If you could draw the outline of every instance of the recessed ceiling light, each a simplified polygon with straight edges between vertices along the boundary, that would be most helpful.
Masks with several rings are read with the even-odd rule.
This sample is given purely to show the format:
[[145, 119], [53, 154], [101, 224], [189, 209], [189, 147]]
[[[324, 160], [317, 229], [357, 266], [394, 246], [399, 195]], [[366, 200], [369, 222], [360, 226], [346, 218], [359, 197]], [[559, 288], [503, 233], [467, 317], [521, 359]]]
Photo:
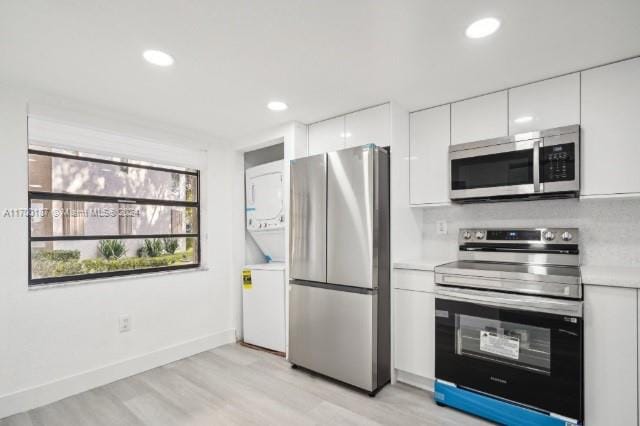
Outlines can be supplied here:
[[498, 19], [491, 17], [487, 17], [476, 21], [467, 27], [466, 32], [466, 36], [473, 39], [486, 37], [492, 34], [498, 30], [500, 26], [500, 22]]
[[525, 123], [529, 122], [533, 120], [533, 117], [531, 116], [520, 116], [522, 117], [515, 118], [513, 121], [518, 124]]
[[349, 138], [353, 135], [349, 132], [341, 132], [340, 137], [343, 138]]
[[167, 67], [173, 65], [174, 59], [172, 56], [165, 52], [157, 50], [144, 50], [143, 55], [144, 59], [151, 64], [163, 67]]
[[288, 107], [286, 103], [279, 101], [272, 101], [267, 104], [268, 109], [272, 110], [273, 111], [283, 111], [287, 109]]

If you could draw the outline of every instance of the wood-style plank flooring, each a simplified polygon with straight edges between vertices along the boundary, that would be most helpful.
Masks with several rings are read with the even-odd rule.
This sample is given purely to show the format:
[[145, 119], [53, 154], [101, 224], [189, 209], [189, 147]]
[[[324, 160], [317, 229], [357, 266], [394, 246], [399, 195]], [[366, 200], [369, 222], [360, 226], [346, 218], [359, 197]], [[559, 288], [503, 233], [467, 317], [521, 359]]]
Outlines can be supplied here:
[[403, 384], [387, 385], [375, 398], [304, 371], [292, 369], [284, 359], [267, 353], [232, 344], [199, 354], [30, 411], [0, 420], [0, 426], [81, 426], [144, 425], [156, 426], [171, 425], [423, 425], [453, 426], [466, 425], [487, 425], [484, 421], [453, 410], [435, 405], [430, 394]]

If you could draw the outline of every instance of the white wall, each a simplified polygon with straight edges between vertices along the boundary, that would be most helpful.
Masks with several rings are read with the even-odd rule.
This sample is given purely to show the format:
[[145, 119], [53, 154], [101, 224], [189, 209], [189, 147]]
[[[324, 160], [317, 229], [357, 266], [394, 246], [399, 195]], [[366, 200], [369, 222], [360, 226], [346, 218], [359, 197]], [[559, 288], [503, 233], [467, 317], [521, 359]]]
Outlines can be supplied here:
[[[561, 227], [576, 227], [580, 229], [581, 261], [585, 265], [628, 266], [640, 266], [640, 248], [637, 237], [640, 233], [640, 221], [638, 215], [640, 211], [640, 198], [623, 198], [619, 199], [553, 200], [458, 205], [423, 208], [422, 232], [423, 236], [422, 255], [425, 259], [446, 260], [453, 260], [457, 258], [457, 237], [458, 229], [468, 227], [533, 227], [538, 226]], [[436, 231], [437, 220], [446, 220], [448, 224], [448, 234], [439, 236]]]
[[[211, 144], [207, 153], [208, 169], [203, 171], [203, 217], [206, 249], [203, 256], [208, 270], [204, 270], [99, 281], [88, 284], [29, 290], [27, 284], [27, 219], [0, 218], [0, 375], [0, 418], [187, 356], [232, 341], [234, 337], [231, 302], [231, 230], [228, 224], [231, 220], [232, 151], [224, 145]], [[0, 181], [3, 185], [0, 200], [0, 212], [7, 208], [25, 208], [27, 204], [27, 146], [26, 105], [37, 101], [50, 102], [52, 97], [0, 85]], [[164, 126], [137, 127], [129, 122], [118, 127], [126, 132], [135, 130], [141, 135], [162, 141], [164, 132], [156, 130]], [[125, 313], [131, 315], [133, 331], [121, 334], [118, 330], [118, 316]], [[102, 121], [109, 126], [118, 126], [120, 122], [111, 115]], [[163, 141], [168, 143], [181, 138], [172, 136]], [[204, 146], [210, 141], [201, 139]]]

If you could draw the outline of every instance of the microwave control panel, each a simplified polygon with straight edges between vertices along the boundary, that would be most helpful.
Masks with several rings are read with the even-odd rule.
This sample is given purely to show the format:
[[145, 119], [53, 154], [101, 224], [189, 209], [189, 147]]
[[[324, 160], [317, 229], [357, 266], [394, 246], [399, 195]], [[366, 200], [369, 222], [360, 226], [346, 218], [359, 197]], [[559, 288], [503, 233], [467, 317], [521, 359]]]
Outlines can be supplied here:
[[556, 145], [541, 147], [540, 152], [540, 174], [541, 182], [571, 181], [575, 179], [575, 143], [568, 143], [566, 144]]

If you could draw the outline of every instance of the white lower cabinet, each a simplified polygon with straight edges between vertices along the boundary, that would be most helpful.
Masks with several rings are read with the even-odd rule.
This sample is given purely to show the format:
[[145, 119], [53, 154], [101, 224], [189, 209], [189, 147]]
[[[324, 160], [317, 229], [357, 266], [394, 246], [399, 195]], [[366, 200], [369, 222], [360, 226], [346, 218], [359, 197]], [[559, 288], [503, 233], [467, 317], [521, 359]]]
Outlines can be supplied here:
[[435, 298], [434, 293], [408, 290], [395, 289], [395, 369], [419, 377], [411, 379], [421, 382], [412, 384], [424, 386], [426, 381], [433, 381], [435, 374], [435, 311]]
[[638, 424], [638, 299], [638, 290], [631, 288], [625, 288], [584, 285], [584, 320], [585, 424], [589, 426], [634, 425]]
[[435, 288], [434, 282], [435, 278], [433, 271], [428, 271], [413, 269], [394, 269], [395, 279], [394, 288], [398, 289], [418, 291], [419, 292], [433, 292]]

